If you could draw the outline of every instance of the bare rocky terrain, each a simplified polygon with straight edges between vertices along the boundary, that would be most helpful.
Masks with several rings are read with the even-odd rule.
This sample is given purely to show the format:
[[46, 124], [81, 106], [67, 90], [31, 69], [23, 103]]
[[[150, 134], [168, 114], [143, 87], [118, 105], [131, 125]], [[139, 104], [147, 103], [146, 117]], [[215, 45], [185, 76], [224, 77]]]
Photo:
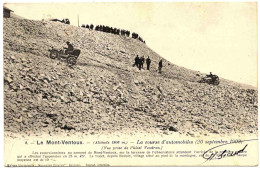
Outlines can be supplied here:
[[[146, 44], [131, 38], [86, 29], [54, 22], [44, 21], [36, 21], [17, 18], [7, 18], [3, 22], [4, 44], [4, 122], [5, 132], [20, 133], [27, 135], [37, 135], [46, 134], [55, 135], [61, 133], [74, 134], [78, 133], [89, 134], [107, 134], [120, 131], [120, 132], [133, 134], [138, 132], [157, 133], [165, 134], [178, 133], [192, 136], [199, 135], [218, 134], [225, 135], [237, 133], [246, 134], [257, 134], [258, 103], [257, 96], [257, 89], [248, 88], [243, 85], [220, 78], [220, 85], [216, 86], [205, 84], [201, 84], [197, 82], [204, 74], [181, 67], [164, 60], [162, 74], [157, 71], [159, 59], [163, 58], [150, 49]], [[58, 49], [64, 47], [66, 41], [72, 42], [75, 48], [81, 49], [81, 53], [75, 66], [71, 67], [62, 61], [50, 59], [48, 50], [53, 46]], [[137, 54], [144, 57], [150, 56], [152, 62], [150, 71], [144, 70], [139, 71], [136, 67], [131, 67]]]

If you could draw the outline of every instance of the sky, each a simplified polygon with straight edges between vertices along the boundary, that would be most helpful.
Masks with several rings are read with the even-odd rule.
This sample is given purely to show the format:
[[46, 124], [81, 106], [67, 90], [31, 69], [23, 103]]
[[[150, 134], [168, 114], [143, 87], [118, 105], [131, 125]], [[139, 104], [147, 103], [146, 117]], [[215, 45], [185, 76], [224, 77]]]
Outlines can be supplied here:
[[22, 16], [28, 19], [40, 20], [50, 18], [69, 18], [72, 25], [78, 26], [78, 15], [80, 24], [92, 24], [97, 25], [101, 24], [124, 29], [138, 33], [146, 42], [149, 47], [160, 55], [174, 64], [205, 73], [211, 72], [223, 78], [250, 85], [257, 86], [257, 6], [256, 2], [192, 2], [142, 2], [131, 2], [103, 3], [99, 2], [93, 3], [38, 3], [37, 4], [27, 3], [14, 4], [10, 3], [6, 4], [7, 7], [13, 10], [15, 14]]

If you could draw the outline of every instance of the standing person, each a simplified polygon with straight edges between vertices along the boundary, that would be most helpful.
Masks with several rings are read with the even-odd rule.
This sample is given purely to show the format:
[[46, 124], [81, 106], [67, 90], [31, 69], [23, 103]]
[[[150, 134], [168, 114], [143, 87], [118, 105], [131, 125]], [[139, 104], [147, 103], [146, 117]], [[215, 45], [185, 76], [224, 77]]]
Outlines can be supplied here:
[[160, 73], [161, 73], [162, 67], [162, 58], [159, 62], [159, 68], [158, 66], [159, 72]]
[[91, 31], [92, 29], [93, 31], [94, 26], [92, 23], [90, 26]]
[[150, 68], [151, 58], [150, 60], [149, 55], [147, 59], [146, 58], [147, 70], [151, 69]]
[[138, 54], [135, 58], [135, 64], [134, 62], [133, 67], [136, 66], [139, 68], [139, 60], [140, 60], [138, 56]]
[[138, 67], [140, 71], [142, 67], [142, 58], [139, 58], [138, 63]]
[[141, 68], [143, 68], [144, 62], [145, 60], [143, 55], [141, 58]]

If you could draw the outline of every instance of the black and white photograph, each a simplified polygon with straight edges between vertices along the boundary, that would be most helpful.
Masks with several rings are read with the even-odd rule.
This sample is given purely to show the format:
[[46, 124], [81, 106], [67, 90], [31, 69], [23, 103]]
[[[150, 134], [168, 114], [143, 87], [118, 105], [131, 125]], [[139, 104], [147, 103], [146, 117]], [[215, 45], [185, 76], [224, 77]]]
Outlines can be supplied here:
[[175, 166], [258, 166], [258, 126], [257, 27], [257, 2], [251, 2], [76, 2], [19, 3], [3, 2], [3, 85], [5, 166]]

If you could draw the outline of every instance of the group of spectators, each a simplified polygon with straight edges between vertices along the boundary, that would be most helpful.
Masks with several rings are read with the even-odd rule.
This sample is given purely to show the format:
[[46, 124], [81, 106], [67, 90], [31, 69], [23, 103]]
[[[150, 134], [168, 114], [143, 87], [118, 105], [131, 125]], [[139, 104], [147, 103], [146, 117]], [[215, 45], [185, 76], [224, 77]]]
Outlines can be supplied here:
[[137, 39], [144, 43], [146, 42], [136, 33], [134, 31], [132, 34], [132, 38]]
[[94, 29], [94, 25], [92, 24], [88, 25], [87, 23], [86, 25], [84, 24], [83, 23], [81, 27], [86, 28], [90, 30], [93, 30]]
[[[135, 58], [135, 63], [134, 61], [133, 67], [136, 66], [139, 70], [144, 69], [144, 66], [143, 66], [146, 61], [147, 69], [148, 70], [150, 70], [151, 58], [150, 60], [149, 55], [145, 60], [144, 56], [139, 57], [138, 54]], [[161, 73], [162, 69], [162, 59], [159, 61], [158, 68], [159, 73]]]
[[95, 28], [96, 31], [102, 31], [107, 33], [111, 33], [123, 36], [129, 37], [130, 35], [130, 31], [122, 29], [115, 28], [107, 26], [101, 25], [97, 25]]
[[[90, 30], [102, 31], [103, 32], [110, 33], [123, 36], [130, 37], [131, 35], [130, 36], [130, 31], [122, 29], [115, 28], [107, 26], [101, 25], [97, 25], [94, 29], [94, 25], [93, 24], [87, 25], [89, 24], [82, 24], [82, 26], [80, 27], [86, 28]], [[142, 42], [145, 43], [145, 42], [137, 33], [133, 32], [132, 34], [132, 38], [135, 39], [137, 39]]]

